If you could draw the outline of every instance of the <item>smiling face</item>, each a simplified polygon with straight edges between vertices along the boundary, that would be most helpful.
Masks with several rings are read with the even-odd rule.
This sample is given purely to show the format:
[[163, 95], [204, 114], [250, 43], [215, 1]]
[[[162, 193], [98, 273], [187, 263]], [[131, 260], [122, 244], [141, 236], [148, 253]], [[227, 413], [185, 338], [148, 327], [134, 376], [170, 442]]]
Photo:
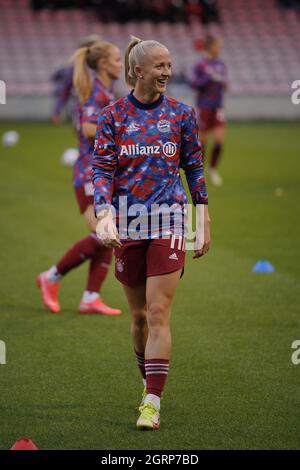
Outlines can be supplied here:
[[171, 69], [171, 57], [169, 51], [164, 47], [156, 46], [147, 50], [147, 54], [144, 63], [135, 66], [135, 72], [138, 78], [142, 75], [143, 79], [137, 78], [137, 87], [142, 88], [149, 96], [158, 97], [158, 95], [165, 92], [167, 83], [172, 74]]

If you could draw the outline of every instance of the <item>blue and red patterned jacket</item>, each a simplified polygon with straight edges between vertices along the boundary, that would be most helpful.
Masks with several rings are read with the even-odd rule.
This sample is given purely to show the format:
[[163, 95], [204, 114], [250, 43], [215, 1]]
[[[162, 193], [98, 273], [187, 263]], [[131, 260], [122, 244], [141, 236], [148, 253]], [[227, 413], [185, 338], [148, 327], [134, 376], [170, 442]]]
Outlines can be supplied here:
[[185, 171], [190, 192], [194, 204], [208, 204], [208, 199], [204, 174], [201, 147], [198, 137], [198, 131], [193, 108], [163, 95], [156, 102], [149, 104], [144, 104], [138, 101], [131, 92], [128, 96], [122, 98], [106, 108], [100, 113], [96, 135], [93, 166], [94, 202], [96, 215], [104, 205], [113, 205], [118, 215], [123, 208], [120, 196], [127, 196], [126, 204], [128, 212], [136, 204], [141, 204], [147, 209], [149, 215], [154, 205], [166, 204], [170, 207], [174, 205], [183, 208], [187, 202], [187, 198], [180, 174], [180, 167]]
[[74, 165], [73, 174], [73, 181], [75, 187], [83, 186], [87, 183], [91, 183], [92, 179], [92, 167], [94, 144], [94, 139], [89, 139], [82, 134], [82, 125], [85, 123], [90, 123], [97, 124], [98, 117], [101, 110], [106, 106], [111, 103], [114, 99], [113, 95], [105, 87], [98, 78], [95, 78], [93, 82], [92, 92], [90, 97], [84, 105], [78, 107], [76, 115], [76, 128], [79, 145], [79, 155], [77, 160]]
[[226, 89], [226, 66], [221, 58], [211, 59], [206, 57], [202, 59], [195, 65], [192, 77], [189, 82], [191, 87], [197, 90], [197, 96], [196, 100], [198, 108], [209, 108], [214, 109], [221, 108], [223, 105], [224, 90]]

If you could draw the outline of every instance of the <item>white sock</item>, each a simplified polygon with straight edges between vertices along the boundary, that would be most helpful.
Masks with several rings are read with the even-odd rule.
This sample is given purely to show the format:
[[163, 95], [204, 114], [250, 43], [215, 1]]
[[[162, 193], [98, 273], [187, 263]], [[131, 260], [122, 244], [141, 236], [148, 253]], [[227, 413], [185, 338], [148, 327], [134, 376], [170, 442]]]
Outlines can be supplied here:
[[59, 273], [58, 272], [56, 267], [54, 264], [47, 272], [47, 278], [49, 282], [56, 283], [61, 279], [62, 275]]
[[145, 388], [146, 386], [146, 379], [142, 378], [142, 381]]
[[100, 297], [99, 293], [96, 292], [84, 291], [82, 298], [82, 301], [86, 303], [92, 302]]
[[145, 399], [144, 404], [146, 404], [151, 401], [154, 406], [159, 410], [160, 410], [160, 397], [157, 396], [152, 394], [147, 394]]

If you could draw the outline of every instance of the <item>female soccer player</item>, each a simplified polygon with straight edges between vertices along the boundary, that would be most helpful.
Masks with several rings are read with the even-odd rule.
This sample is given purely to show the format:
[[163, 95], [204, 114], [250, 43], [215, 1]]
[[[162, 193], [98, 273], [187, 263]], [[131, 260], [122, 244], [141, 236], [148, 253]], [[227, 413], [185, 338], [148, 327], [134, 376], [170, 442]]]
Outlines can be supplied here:
[[[87, 284], [79, 308], [80, 313], [97, 313], [111, 315], [116, 315], [121, 313], [120, 309], [115, 309], [108, 306], [100, 299], [99, 292], [108, 272], [112, 256], [112, 249], [104, 245], [97, 237], [95, 232], [97, 221], [94, 214], [93, 205], [92, 160], [94, 141], [96, 131], [97, 115], [101, 109], [114, 100], [109, 90], [113, 81], [119, 78], [122, 65], [119, 49], [113, 44], [106, 42], [96, 42], [92, 46], [79, 48], [75, 54], [73, 82], [80, 102], [77, 119], [77, 130], [79, 145], [79, 156], [74, 166], [74, 186], [80, 210], [84, 217], [90, 231], [88, 236], [76, 242], [64, 255], [58, 262], [47, 271], [40, 274], [37, 281], [42, 293], [43, 303], [53, 312], [60, 312], [58, 297], [59, 282], [63, 276], [89, 258], [90, 262]], [[89, 69], [95, 70], [95, 77], [93, 82]]]
[[[68, 60], [66, 64], [65, 64], [55, 71], [52, 77], [52, 79], [55, 85], [54, 94], [54, 105], [52, 117], [52, 122], [55, 124], [59, 124], [61, 121], [61, 116], [62, 112], [66, 107], [71, 98], [73, 102], [74, 97], [72, 92], [73, 90], [73, 71], [74, 73], [73, 63], [74, 55], [72, 58]], [[84, 37], [77, 48], [86, 47], [91, 47], [95, 43], [101, 41], [100, 36], [95, 34]], [[74, 103], [72, 103], [72, 116], [75, 112], [73, 108], [74, 108]]]
[[201, 133], [201, 140], [204, 152], [208, 133], [213, 132], [214, 143], [208, 170], [208, 174], [212, 183], [216, 186], [221, 186], [223, 181], [216, 168], [220, 160], [224, 139], [224, 132], [225, 118], [223, 106], [223, 97], [226, 86], [226, 68], [223, 60], [219, 57], [222, 49], [222, 41], [217, 35], [208, 34], [205, 40], [205, 56], [194, 66], [193, 77], [189, 84], [197, 91], [197, 101], [199, 125]]
[[[198, 258], [208, 251], [210, 243], [209, 221], [206, 189], [197, 126], [192, 108], [164, 95], [167, 83], [171, 75], [171, 58], [168, 49], [157, 41], [133, 38], [126, 51], [125, 64], [126, 82], [134, 88], [131, 93], [103, 110], [99, 117], [93, 163], [94, 201], [96, 214], [98, 219], [97, 234], [107, 246], [115, 246], [116, 268], [116, 277], [123, 284], [132, 316], [131, 333], [137, 361], [147, 389], [140, 408], [140, 416], [137, 422], [138, 429], [158, 429], [160, 424], [160, 399], [168, 373], [171, 348], [170, 319], [172, 301], [184, 266], [185, 248], [183, 233], [175, 216], [176, 210], [183, 211], [187, 201], [179, 172], [180, 166], [184, 169], [194, 203], [199, 204], [203, 224], [197, 234], [197, 247], [194, 258]], [[163, 218], [156, 218], [159, 205]], [[135, 213], [140, 213], [137, 224], [133, 217]], [[170, 217], [169, 223], [163, 220], [168, 212]], [[117, 227], [112, 216], [116, 211]]]

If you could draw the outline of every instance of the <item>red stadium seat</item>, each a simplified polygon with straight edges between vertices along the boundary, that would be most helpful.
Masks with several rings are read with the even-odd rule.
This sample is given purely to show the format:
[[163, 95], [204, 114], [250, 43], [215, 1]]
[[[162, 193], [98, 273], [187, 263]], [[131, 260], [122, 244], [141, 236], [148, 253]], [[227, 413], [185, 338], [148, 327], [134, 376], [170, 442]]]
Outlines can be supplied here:
[[152, 23], [148, 21], [142, 23], [130, 22], [126, 24], [110, 23], [99, 23], [96, 16], [87, 11], [74, 10], [70, 11], [51, 11], [43, 10], [34, 13], [30, 10], [28, 0], [2, 0], [1, 5], [2, 21], [0, 35], [1, 46], [0, 57], [1, 78], [7, 82], [8, 93], [21, 94], [49, 94], [52, 86], [50, 78], [55, 68], [70, 56], [77, 44], [80, 37], [93, 33], [99, 33], [102, 37], [116, 43], [123, 51], [130, 34], [148, 38], [155, 38], [165, 43], [171, 49], [174, 59], [174, 74], [188, 73], [200, 54], [193, 45], [200, 42], [207, 30], [220, 34], [224, 39], [224, 58], [228, 66], [230, 86], [230, 92], [234, 94], [245, 94], [286, 93], [287, 86], [300, 76], [300, 53], [298, 47], [300, 36], [300, 19], [295, 11], [278, 11], [274, 0], [267, 0], [263, 3], [259, 0], [248, 0], [246, 9], [240, 0], [219, 0], [220, 15], [223, 23], [216, 25], [209, 25], [206, 29], [199, 21], [194, 21], [189, 25], [182, 23], [173, 24], [165, 23]]

